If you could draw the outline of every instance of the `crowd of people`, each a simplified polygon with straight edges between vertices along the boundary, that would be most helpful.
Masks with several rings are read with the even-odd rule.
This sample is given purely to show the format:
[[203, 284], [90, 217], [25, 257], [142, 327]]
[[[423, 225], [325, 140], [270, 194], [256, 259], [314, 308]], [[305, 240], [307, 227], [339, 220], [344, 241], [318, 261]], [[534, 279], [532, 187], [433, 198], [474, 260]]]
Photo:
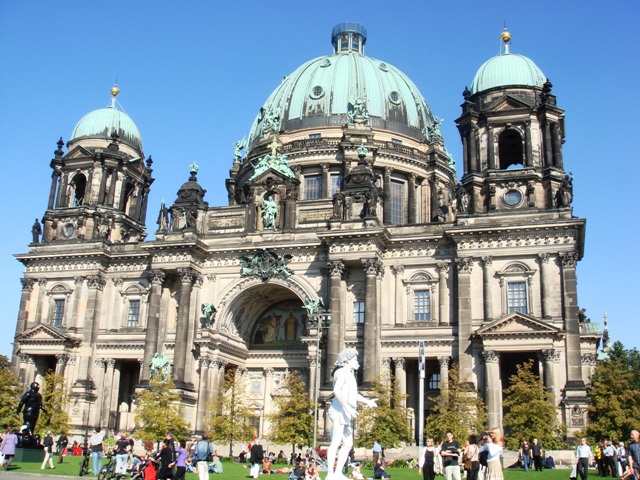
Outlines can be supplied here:
[[577, 460], [571, 475], [574, 480], [579, 475], [582, 480], [587, 480], [590, 465], [595, 467], [600, 477], [608, 477], [639, 480], [640, 468], [640, 431], [633, 429], [630, 434], [630, 441], [627, 445], [623, 440], [616, 444], [609, 439], [599, 443], [592, 450], [584, 437], [576, 450]]

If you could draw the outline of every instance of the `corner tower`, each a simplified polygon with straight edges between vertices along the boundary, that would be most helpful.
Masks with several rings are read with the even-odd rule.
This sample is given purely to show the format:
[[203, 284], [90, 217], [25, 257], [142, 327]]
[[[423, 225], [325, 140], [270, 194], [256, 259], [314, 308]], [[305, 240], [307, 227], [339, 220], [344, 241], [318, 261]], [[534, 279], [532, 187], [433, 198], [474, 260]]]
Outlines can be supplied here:
[[141, 241], [146, 237], [145, 222], [149, 189], [153, 181], [150, 156], [145, 163], [140, 133], [131, 118], [120, 108], [116, 99], [119, 90], [116, 84], [111, 90], [111, 99], [107, 107], [89, 113], [78, 122], [67, 145], [68, 151], [65, 155], [63, 151], [64, 142], [61, 137], [50, 165], [53, 171], [47, 210], [43, 219], [43, 243], [95, 240], [124, 243]]
[[463, 144], [463, 171], [462, 184], [469, 195], [469, 213], [476, 214], [495, 211], [510, 212], [569, 208], [572, 200], [572, 179], [564, 171], [562, 152], [564, 137], [564, 111], [556, 106], [556, 97], [551, 93], [552, 85], [535, 63], [527, 57], [509, 52], [510, 33], [505, 30], [501, 36], [503, 52], [484, 63], [476, 73], [470, 88], [465, 88], [461, 117], [456, 120]]

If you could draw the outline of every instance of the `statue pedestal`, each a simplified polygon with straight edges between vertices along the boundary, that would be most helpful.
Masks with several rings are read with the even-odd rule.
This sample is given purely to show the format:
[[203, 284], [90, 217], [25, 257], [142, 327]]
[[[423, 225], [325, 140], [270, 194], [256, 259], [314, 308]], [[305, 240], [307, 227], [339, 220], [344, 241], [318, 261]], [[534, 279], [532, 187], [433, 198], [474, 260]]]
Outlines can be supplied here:
[[14, 459], [14, 463], [41, 463], [44, 458], [44, 448], [42, 447], [24, 448], [26, 447], [16, 447], [16, 453]]

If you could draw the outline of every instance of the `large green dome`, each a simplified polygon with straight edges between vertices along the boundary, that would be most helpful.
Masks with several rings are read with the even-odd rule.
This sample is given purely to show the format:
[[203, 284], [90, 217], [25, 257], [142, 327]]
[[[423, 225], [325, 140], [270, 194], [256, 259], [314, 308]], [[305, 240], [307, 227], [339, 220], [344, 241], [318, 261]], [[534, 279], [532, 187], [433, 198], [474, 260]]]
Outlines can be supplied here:
[[328, 126], [338, 126], [347, 122], [349, 100], [365, 97], [371, 127], [394, 131], [424, 142], [426, 130], [434, 125], [434, 118], [426, 102], [414, 83], [397, 68], [387, 63], [364, 55], [364, 45], [366, 41], [366, 29], [357, 23], [343, 23], [334, 27], [332, 37], [334, 54], [316, 58], [305, 63], [284, 79], [268, 98], [254, 122], [250, 133], [249, 151], [264, 133], [265, 118], [273, 114], [278, 116], [279, 130], [288, 132], [301, 129]]
[[490, 59], [483, 64], [476, 73], [470, 88], [471, 94], [473, 94], [496, 87], [515, 86], [525, 86], [542, 87], [546, 80], [546, 77], [536, 64], [530, 59], [521, 55], [509, 53], [505, 53]]
[[124, 112], [117, 108], [115, 96], [114, 96], [107, 107], [90, 112], [81, 119], [76, 126], [70, 138], [70, 142], [84, 138], [101, 138], [107, 140], [111, 140], [111, 136], [114, 131], [118, 133], [120, 142], [126, 143], [138, 151], [142, 152], [142, 141], [138, 128], [129, 116]]

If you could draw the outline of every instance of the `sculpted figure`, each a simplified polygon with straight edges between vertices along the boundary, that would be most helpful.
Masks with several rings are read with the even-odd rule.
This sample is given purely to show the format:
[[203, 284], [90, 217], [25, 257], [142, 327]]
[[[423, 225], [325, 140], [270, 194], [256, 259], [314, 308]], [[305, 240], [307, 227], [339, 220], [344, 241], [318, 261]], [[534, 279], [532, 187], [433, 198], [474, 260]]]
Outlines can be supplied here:
[[276, 220], [278, 209], [277, 205], [273, 197], [263, 197], [263, 225], [265, 229], [276, 229]]
[[33, 238], [33, 242], [31, 243], [39, 243], [39, 237], [42, 233], [42, 229], [40, 224], [37, 218], [36, 218], [31, 230]]
[[158, 218], [157, 223], [159, 227], [159, 231], [167, 231], [169, 224], [169, 214], [168, 209], [165, 204], [166, 203], [162, 202]]
[[357, 356], [359, 352], [352, 348], [347, 348], [340, 353], [335, 365], [338, 367], [334, 374], [333, 388], [334, 398], [329, 409], [329, 416], [332, 420], [331, 437], [331, 443], [327, 452], [327, 464], [328, 472], [325, 480], [340, 480], [347, 479], [340, 472], [347, 459], [349, 452], [353, 445], [353, 434], [350, 422], [357, 416], [357, 402], [365, 403], [368, 407], [376, 407], [376, 400], [366, 398], [358, 393], [355, 372], [359, 367]]
[[30, 389], [25, 392], [20, 401], [17, 410], [18, 415], [24, 408], [23, 415], [23, 423], [26, 427], [28, 436], [32, 436], [38, 419], [40, 410], [45, 411], [42, 400], [42, 396], [39, 392], [39, 383], [34, 382], [30, 384]]
[[152, 377], [159, 374], [166, 376], [169, 374], [169, 366], [170, 368], [169, 360], [164, 353], [160, 354], [156, 352], [151, 362], [150, 375]]
[[210, 328], [213, 326], [215, 317], [217, 310], [212, 302], [206, 302], [201, 304], [201, 309], [203, 316], [202, 328]]

